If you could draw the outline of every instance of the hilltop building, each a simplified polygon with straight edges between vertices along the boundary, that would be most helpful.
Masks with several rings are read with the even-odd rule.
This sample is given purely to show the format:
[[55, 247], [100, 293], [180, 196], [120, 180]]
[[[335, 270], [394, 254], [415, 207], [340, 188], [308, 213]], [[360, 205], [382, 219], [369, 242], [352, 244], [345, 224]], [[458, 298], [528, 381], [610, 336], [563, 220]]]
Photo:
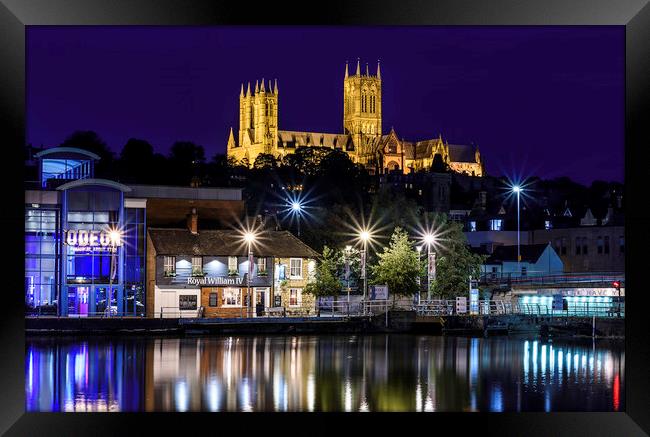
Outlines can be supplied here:
[[343, 115], [343, 129], [341, 133], [328, 133], [280, 130], [278, 124], [278, 82], [256, 81], [253, 91], [249, 82], [246, 89], [242, 83], [239, 99], [239, 129], [236, 138], [231, 127], [227, 144], [227, 156], [252, 167], [258, 154], [271, 154], [280, 159], [303, 146], [327, 147], [344, 151], [356, 163], [364, 165], [371, 173], [380, 174], [396, 170], [404, 173], [408, 173], [430, 168], [437, 153], [451, 170], [473, 176], [484, 176], [484, 166], [478, 147], [470, 145], [455, 145], [443, 140], [441, 135], [435, 138], [418, 141], [406, 141], [400, 138], [392, 127], [388, 133], [382, 133], [382, 82], [379, 62], [374, 76], [369, 73], [367, 63], [365, 74], [361, 73], [360, 64], [358, 60], [355, 73], [350, 75], [346, 62], [343, 85], [344, 100]]

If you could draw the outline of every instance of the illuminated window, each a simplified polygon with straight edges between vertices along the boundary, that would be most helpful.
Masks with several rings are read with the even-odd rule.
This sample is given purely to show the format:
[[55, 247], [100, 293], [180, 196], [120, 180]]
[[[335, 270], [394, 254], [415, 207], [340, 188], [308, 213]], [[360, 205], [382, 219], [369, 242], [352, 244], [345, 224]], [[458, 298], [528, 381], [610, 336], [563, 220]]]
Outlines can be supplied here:
[[232, 256], [228, 256], [228, 266], [229, 274], [235, 274], [238, 272], [237, 257]]
[[291, 258], [290, 261], [290, 278], [295, 279], [301, 279], [302, 277], [302, 259], [298, 258]]
[[167, 276], [175, 276], [176, 272], [176, 262], [175, 257], [171, 256], [165, 256], [164, 259], [164, 275]]
[[502, 229], [502, 219], [494, 219], [490, 220], [490, 230], [501, 231]]
[[267, 259], [262, 257], [257, 259], [257, 264], [258, 274], [261, 273], [266, 273], [267, 269], [266, 260]]
[[302, 289], [296, 288], [291, 288], [290, 291], [289, 306], [293, 306], [293, 307], [302, 305], [301, 304], [302, 293]]
[[552, 225], [550, 220], [545, 220], [545, 229], [547, 230], [552, 229]]
[[203, 273], [203, 258], [201, 257], [192, 257], [192, 275], [195, 276], [202, 275]]
[[472, 232], [476, 231], [476, 221], [470, 221], [469, 224], [470, 231]]
[[179, 298], [179, 310], [196, 310], [197, 308], [197, 296], [195, 295], [180, 295]]
[[241, 289], [237, 288], [223, 288], [222, 305], [224, 307], [241, 307]]

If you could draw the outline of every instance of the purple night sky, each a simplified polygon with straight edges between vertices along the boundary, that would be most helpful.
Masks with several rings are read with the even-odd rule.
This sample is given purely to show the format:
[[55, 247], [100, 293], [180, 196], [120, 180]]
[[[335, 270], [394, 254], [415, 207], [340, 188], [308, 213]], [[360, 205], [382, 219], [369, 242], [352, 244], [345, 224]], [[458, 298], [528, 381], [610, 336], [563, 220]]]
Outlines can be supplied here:
[[431, 139], [440, 133], [450, 143], [478, 143], [489, 174], [552, 177], [567, 176], [587, 185], [594, 179], [624, 181], [624, 27], [257, 27], [27, 27], [27, 142], [37, 146], [55, 147], [75, 130], [95, 130], [117, 153], [131, 136], [149, 141], [156, 151], [167, 154], [173, 141], [188, 140], [204, 146], [207, 158], [225, 151], [229, 127], [238, 130], [238, 98], [242, 81], [279, 79], [279, 129], [342, 133], [342, 83], [346, 59], [353, 73], [358, 56], [375, 74], [377, 59], [381, 59], [384, 134], [393, 126], [400, 137], [409, 140]]

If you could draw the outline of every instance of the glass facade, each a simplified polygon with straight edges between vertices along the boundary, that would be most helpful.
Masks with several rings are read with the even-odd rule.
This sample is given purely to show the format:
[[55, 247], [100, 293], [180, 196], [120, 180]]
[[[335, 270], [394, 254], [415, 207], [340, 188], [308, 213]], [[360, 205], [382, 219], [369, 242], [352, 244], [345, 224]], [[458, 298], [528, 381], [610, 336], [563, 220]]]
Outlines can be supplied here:
[[28, 313], [47, 313], [56, 314], [57, 296], [57, 288], [60, 266], [58, 254], [57, 233], [59, 226], [59, 210], [55, 208], [51, 209], [30, 207], [26, 208], [25, 223], [25, 297], [26, 309]]

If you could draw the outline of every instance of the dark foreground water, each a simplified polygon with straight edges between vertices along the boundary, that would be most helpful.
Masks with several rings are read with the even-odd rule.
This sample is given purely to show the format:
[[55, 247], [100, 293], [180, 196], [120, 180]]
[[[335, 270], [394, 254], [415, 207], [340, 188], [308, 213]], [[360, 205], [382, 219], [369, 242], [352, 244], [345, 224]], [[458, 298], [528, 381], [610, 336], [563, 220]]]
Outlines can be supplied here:
[[164, 338], [29, 338], [26, 345], [26, 411], [611, 411], [624, 410], [624, 352], [622, 342], [579, 340], [544, 341], [534, 338], [493, 337], [476, 338], [408, 335], [324, 335], [320, 336], [243, 336]]

